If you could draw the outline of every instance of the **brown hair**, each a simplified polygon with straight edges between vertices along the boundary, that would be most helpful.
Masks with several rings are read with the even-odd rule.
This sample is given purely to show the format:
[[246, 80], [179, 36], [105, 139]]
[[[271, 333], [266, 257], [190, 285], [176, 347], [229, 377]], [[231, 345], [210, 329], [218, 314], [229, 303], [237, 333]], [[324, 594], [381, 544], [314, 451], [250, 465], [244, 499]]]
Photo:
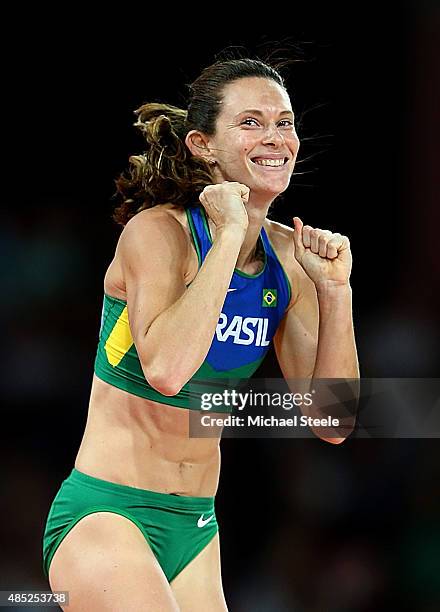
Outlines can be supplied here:
[[145, 153], [129, 157], [130, 166], [127, 174], [122, 174], [115, 180], [117, 191], [115, 196], [122, 200], [113, 213], [113, 220], [124, 226], [130, 218], [142, 210], [162, 203], [171, 202], [186, 207], [194, 204], [205, 187], [213, 182], [212, 169], [202, 157], [194, 156], [185, 144], [185, 138], [190, 130], [199, 130], [208, 135], [213, 135], [220, 109], [224, 87], [230, 82], [247, 77], [269, 78], [284, 87], [283, 79], [277, 70], [262, 61], [247, 58], [218, 61], [203, 70], [201, 74], [190, 86], [190, 100], [187, 111], [171, 105], [159, 103], [147, 103], [136, 110], [137, 121], [134, 125], [140, 130], [146, 141]]

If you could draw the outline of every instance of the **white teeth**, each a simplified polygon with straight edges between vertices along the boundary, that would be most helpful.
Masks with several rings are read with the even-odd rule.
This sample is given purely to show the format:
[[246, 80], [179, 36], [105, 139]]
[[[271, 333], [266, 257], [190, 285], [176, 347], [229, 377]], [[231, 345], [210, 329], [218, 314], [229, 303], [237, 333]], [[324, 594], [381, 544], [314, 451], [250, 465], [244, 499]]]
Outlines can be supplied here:
[[280, 166], [284, 165], [285, 161], [284, 159], [257, 159], [253, 161], [256, 164], [266, 166]]

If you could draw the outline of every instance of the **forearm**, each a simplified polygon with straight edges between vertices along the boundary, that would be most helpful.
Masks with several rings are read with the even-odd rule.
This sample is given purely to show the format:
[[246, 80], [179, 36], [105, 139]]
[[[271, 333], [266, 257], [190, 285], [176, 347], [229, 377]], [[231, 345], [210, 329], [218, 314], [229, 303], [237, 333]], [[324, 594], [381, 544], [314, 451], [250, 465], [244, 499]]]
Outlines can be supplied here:
[[[303, 412], [314, 419], [319, 419], [322, 425], [310, 425], [315, 435], [325, 441], [335, 444], [341, 443], [354, 429], [356, 415], [352, 407], [356, 408], [359, 391], [358, 380], [360, 375], [354, 333], [352, 311], [352, 292], [350, 286], [321, 285], [316, 287], [319, 307], [319, 328], [317, 353], [311, 386], [314, 390], [314, 400], [312, 405]], [[326, 383], [315, 379], [328, 379], [331, 378], [351, 379], [345, 389], [340, 388], [338, 392], [340, 398], [339, 405], [335, 395]]]
[[194, 280], [181, 297], [170, 307], [159, 315], [153, 322], [147, 332], [146, 341], [148, 348], [149, 361], [147, 370], [152, 379], [162, 381], [166, 379], [170, 395], [177, 393], [199, 368], [203, 362], [209, 350], [215, 330], [236, 263], [244, 235], [241, 228], [231, 227], [217, 231], [214, 242]]
[[355, 341], [352, 311], [352, 291], [350, 285], [333, 285], [323, 284], [316, 287], [319, 307], [319, 328], [317, 352], [313, 378], [343, 378], [350, 379], [359, 378], [360, 374]]

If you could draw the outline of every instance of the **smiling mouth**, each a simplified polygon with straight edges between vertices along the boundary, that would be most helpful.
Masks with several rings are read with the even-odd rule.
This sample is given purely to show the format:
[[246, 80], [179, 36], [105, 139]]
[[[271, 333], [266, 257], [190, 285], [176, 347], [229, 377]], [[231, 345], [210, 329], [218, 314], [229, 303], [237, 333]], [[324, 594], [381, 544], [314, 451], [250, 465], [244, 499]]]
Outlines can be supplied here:
[[287, 157], [279, 159], [269, 159], [257, 158], [251, 159], [252, 163], [258, 166], [275, 168], [282, 167], [286, 165], [288, 161]]

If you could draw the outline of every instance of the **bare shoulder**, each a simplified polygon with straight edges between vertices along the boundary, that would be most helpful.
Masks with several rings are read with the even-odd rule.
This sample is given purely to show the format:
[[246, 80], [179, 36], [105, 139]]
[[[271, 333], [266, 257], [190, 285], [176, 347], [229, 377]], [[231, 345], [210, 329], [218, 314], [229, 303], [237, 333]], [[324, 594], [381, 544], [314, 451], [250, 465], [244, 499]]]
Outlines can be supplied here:
[[144, 210], [138, 213], [128, 221], [120, 235], [116, 249], [115, 257], [123, 256], [132, 259], [141, 258], [145, 255], [151, 257], [155, 253], [160, 253], [161, 257], [172, 259], [176, 262], [183, 263], [189, 257], [189, 243], [184, 229], [168, 205], [158, 205], [152, 208]]
[[266, 218], [264, 225], [270, 241], [289, 279], [292, 289], [292, 296], [291, 303], [295, 303], [303, 286], [312, 282], [294, 256], [295, 248], [293, 237], [294, 229], [279, 222]]
[[142, 239], [149, 235], [164, 232], [168, 232], [167, 237], [171, 240], [183, 241], [185, 237], [185, 233], [174, 212], [171, 205], [164, 204], [155, 206], [151, 208], [143, 210], [138, 213], [128, 221], [120, 235], [119, 242], [127, 241], [128, 238], [133, 239]]
[[280, 249], [287, 250], [293, 247], [293, 228], [287, 226], [279, 222], [266, 218], [265, 223], [265, 229], [268, 234], [269, 238], [274, 246], [278, 246]]
[[119, 237], [114, 257], [107, 270], [104, 281], [104, 289], [106, 293], [126, 300], [126, 284], [125, 274], [127, 266], [131, 269], [144, 269], [148, 271], [146, 264], [153, 258], [177, 267], [181, 266], [185, 277], [186, 273], [187, 262], [190, 256], [190, 245], [184, 228], [178, 219], [172, 205], [163, 204], [141, 211], [131, 218], [124, 227]]

